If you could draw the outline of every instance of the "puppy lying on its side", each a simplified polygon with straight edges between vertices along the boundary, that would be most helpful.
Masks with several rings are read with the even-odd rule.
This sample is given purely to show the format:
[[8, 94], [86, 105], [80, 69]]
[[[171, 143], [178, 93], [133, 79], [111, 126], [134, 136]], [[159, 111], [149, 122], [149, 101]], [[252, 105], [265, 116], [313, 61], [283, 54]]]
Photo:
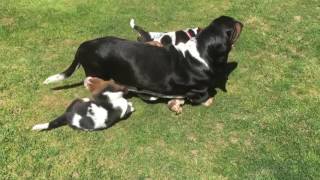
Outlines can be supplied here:
[[[122, 96], [127, 93], [127, 88], [123, 86], [117, 84], [112, 80], [105, 82], [101, 89], [94, 91], [90, 91], [94, 94], [92, 99], [87, 98], [79, 99], [74, 100], [63, 114], [49, 123], [38, 124], [33, 126], [32, 130], [40, 131], [45, 130], [50, 130], [64, 125], [68, 125], [76, 129], [92, 131], [95, 130], [99, 130], [111, 127], [113, 125], [117, 122], [124, 118], [128, 117], [134, 110], [132, 103], [128, 101]], [[85, 81], [85, 86], [88, 87], [89, 77]]]

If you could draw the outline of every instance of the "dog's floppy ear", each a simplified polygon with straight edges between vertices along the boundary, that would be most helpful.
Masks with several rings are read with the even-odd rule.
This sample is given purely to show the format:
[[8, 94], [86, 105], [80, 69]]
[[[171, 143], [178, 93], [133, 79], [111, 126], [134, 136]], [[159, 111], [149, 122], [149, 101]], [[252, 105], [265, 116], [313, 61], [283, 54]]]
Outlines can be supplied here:
[[240, 35], [242, 31], [243, 25], [243, 24], [239, 22], [235, 22], [232, 33], [231, 33], [229, 37], [230, 37], [230, 42], [233, 44], [236, 42]]

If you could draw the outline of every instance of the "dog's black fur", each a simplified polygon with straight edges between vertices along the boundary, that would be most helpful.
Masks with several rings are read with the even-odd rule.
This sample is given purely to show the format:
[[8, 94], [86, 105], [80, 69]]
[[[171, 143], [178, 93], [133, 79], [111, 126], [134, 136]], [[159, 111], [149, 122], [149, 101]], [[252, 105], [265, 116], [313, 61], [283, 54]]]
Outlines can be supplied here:
[[231, 17], [221, 16], [213, 21], [196, 36], [196, 50], [208, 66], [206, 66], [195, 57], [192, 54], [190, 50], [182, 51], [172, 46], [169, 48], [160, 48], [138, 42], [131, 41], [114, 37], [106, 37], [87, 41], [81, 44], [70, 67], [60, 75], [65, 78], [71, 75], [79, 64], [84, 68], [86, 76], [92, 76], [99, 77], [103, 79], [113, 79], [121, 84], [155, 92], [167, 95], [184, 95], [186, 99], [195, 104], [199, 104], [205, 101], [211, 96], [214, 89], [220, 86], [222, 81], [226, 80], [227, 75], [236, 67], [236, 63], [227, 64], [229, 53], [233, 45], [238, 38], [242, 29], [242, 24]]

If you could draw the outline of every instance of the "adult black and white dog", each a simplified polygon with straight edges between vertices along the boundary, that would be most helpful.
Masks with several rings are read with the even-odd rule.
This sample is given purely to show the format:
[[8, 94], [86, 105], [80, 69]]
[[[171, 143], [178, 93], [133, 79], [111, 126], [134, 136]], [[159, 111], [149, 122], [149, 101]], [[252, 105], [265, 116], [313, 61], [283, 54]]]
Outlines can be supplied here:
[[243, 27], [242, 23], [228, 16], [222, 16], [214, 20], [195, 37], [184, 43], [180, 43], [169, 48], [161, 48], [138, 42], [112, 37], [99, 38], [82, 43], [76, 53], [74, 60], [68, 69], [61, 73], [51, 76], [45, 80], [45, 84], [62, 80], [72, 75], [76, 68], [80, 65], [84, 68], [86, 76], [99, 77], [103, 79], [112, 79], [121, 84], [142, 90], [146, 90], [166, 95], [179, 96], [183, 96], [189, 101], [195, 104], [200, 104], [207, 100], [212, 94], [222, 76], [225, 76], [225, 71], [228, 66], [227, 59], [233, 45], [239, 37]]
[[145, 42], [156, 41], [160, 43], [164, 46], [166, 46], [170, 44], [174, 45], [178, 45], [180, 43], [185, 43], [198, 34], [201, 30], [202, 29], [198, 27], [196, 28], [190, 28], [182, 30], [175, 31], [169, 32], [149, 32], [145, 30], [140, 26], [136, 25], [134, 19], [130, 19], [130, 25], [132, 29], [133, 29], [139, 33], [137, 40], [141, 42]]
[[[68, 125], [76, 129], [92, 131], [95, 130], [99, 130], [111, 127], [114, 124], [124, 118], [129, 116], [134, 110], [132, 103], [127, 101], [123, 96], [127, 91], [126, 87], [119, 85], [115, 83], [112, 80], [104, 84], [104, 88], [100, 93], [94, 94], [92, 99], [87, 98], [79, 99], [74, 100], [69, 106], [66, 111], [62, 115], [48, 123], [38, 124], [33, 126], [32, 130], [40, 131], [45, 130], [50, 130], [64, 125]], [[86, 79], [85, 82], [85, 86], [87, 86], [86, 83], [90, 81]]]

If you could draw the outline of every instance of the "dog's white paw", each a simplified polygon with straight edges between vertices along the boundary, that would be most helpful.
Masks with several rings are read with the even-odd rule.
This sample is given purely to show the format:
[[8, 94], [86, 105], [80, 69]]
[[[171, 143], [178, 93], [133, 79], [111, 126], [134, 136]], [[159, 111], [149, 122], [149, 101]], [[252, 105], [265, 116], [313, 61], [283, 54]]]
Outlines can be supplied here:
[[158, 97], [151, 97], [150, 96], [149, 101], [155, 101], [159, 99]]
[[214, 98], [212, 97], [210, 98], [208, 98], [206, 102], [202, 103], [203, 106], [207, 107], [211, 106], [214, 100]]

